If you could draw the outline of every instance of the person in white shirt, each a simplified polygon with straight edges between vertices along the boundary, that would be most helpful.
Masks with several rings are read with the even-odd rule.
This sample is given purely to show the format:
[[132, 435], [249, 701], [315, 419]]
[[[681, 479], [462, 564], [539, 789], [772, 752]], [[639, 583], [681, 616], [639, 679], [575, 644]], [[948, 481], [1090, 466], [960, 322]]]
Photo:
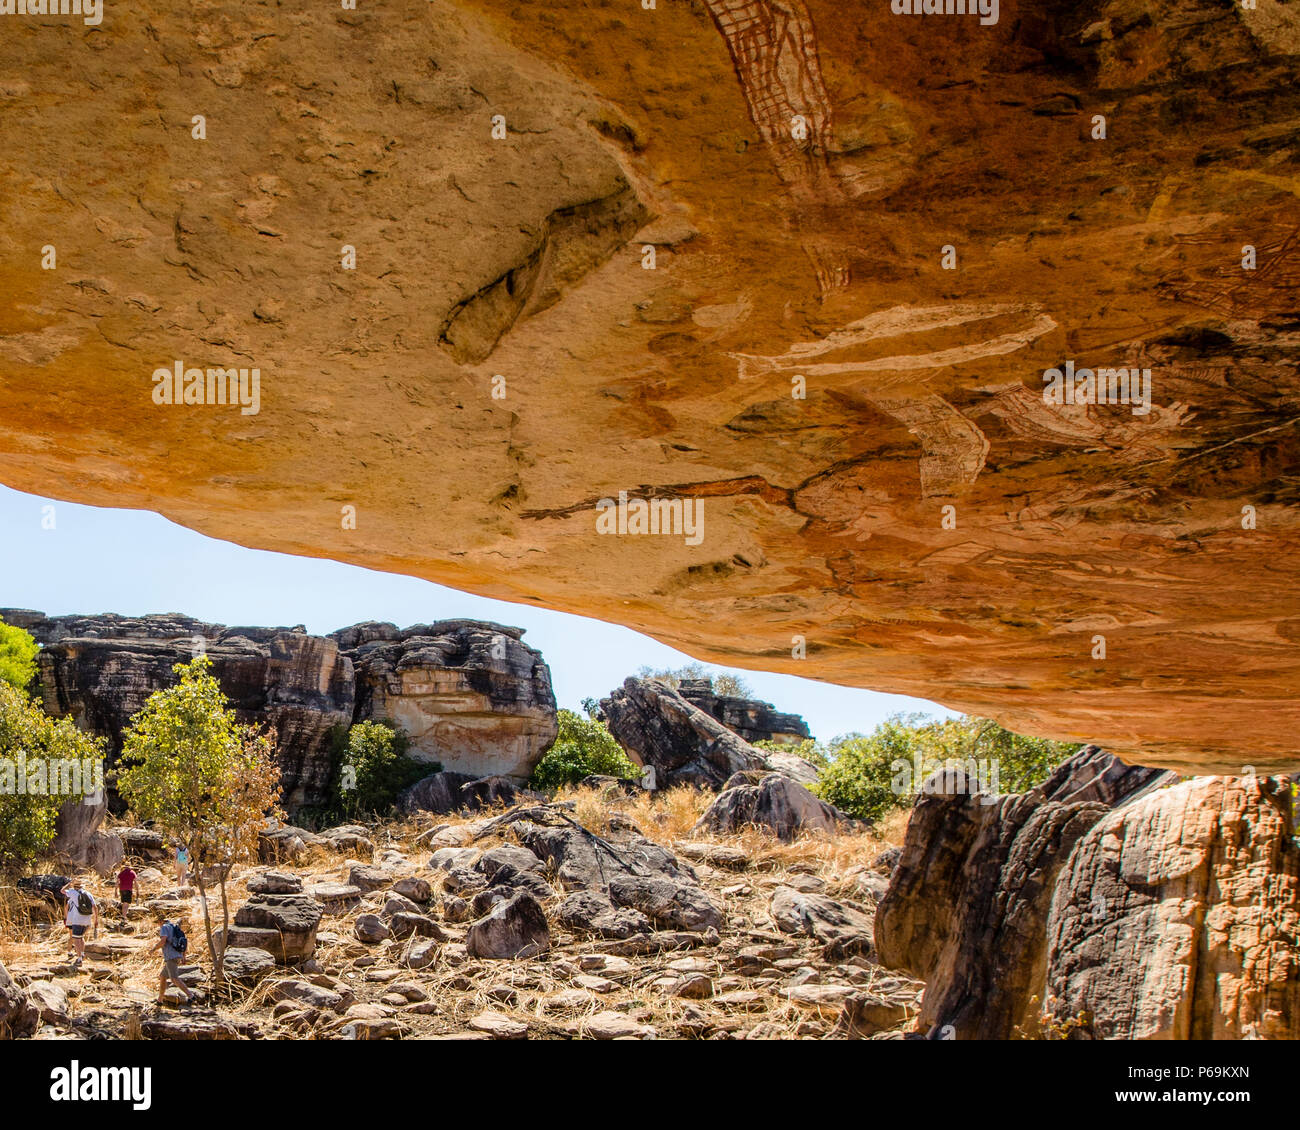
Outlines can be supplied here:
[[72, 881], [63, 889], [62, 894], [67, 904], [65, 924], [70, 934], [76, 965], [80, 966], [84, 959], [85, 934], [88, 927], [93, 925], [97, 934], [99, 923], [99, 908], [96, 900], [84, 887]]

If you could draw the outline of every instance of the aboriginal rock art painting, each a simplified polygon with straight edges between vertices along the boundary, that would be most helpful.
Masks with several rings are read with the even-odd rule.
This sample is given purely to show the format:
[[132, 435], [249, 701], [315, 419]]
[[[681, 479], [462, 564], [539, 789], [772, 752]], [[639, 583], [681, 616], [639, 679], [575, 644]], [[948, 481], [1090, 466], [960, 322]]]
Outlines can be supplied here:
[[[973, 388], [984, 395], [975, 409], [959, 410], [938, 394], [915, 391], [919, 374], [1019, 351], [1057, 328], [1055, 320], [1033, 305], [969, 303], [920, 307], [898, 306], [860, 318], [814, 342], [795, 343], [777, 357], [734, 353], [741, 381], [781, 374], [837, 382], [904, 425], [921, 443], [919, 466], [922, 497], [945, 496], [975, 482], [983, 468], [991, 444], [974, 419], [987, 414], [999, 419], [1008, 432], [1031, 442], [1105, 450], [1126, 464], [1160, 458], [1168, 451], [1162, 440], [1190, 417], [1185, 405], [1151, 406], [1151, 414], [1141, 419], [1089, 405], [1053, 406], [1044, 402], [1041, 390], [1017, 381]], [[1013, 327], [978, 341], [921, 352], [888, 353], [889, 340], [996, 319], [1010, 320]]]
[[[844, 204], [848, 199], [829, 165], [832, 134], [833, 112], [820, 67], [814, 24], [803, 0], [705, 0], [710, 14], [726, 41], [752, 119], [773, 160], [778, 175], [802, 212]], [[809, 237], [803, 247], [813, 262], [821, 291], [846, 288], [850, 281], [847, 254], [828, 240]]]

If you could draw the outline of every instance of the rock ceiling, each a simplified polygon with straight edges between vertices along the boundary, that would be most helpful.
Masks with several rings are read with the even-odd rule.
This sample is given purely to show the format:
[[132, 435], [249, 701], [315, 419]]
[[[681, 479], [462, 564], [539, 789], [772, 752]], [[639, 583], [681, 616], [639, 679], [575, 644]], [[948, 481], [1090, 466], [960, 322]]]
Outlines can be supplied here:
[[[970, 15], [895, 15], [888, 0], [553, 0], [358, 0], [354, 10], [317, 4], [105, 2], [103, 18], [1, 15], [0, 60], [0, 482], [84, 504], [148, 508], [212, 536], [266, 549], [331, 558], [625, 624], [713, 661], [928, 697], [1038, 734], [1094, 741], [1138, 761], [1205, 771], [1295, 767], [1300, 651], [1296, 505], [1300, 491], [1300, 205], [1300, 16], [1275, 0], [1002, 5], [995, 24]], [[1149, 369], [1145, 398], [1081, 404], [1044, 396], [1045, 370]], [[257, 404], [175, 403], [157, 369], [257, 369]], [[695, 515], [701, 535], [600, 533], [618, 497], [658, 500], [657, 521]]]

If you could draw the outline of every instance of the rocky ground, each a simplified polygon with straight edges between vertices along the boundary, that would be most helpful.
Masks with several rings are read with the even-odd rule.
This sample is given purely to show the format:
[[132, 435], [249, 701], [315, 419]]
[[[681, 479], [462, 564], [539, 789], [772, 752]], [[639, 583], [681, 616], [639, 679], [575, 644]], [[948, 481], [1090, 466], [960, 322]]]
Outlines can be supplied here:
[[[127, 915], [118, 912], [110, 880], [89, 880], [106, 913], [80, 970], [68, 962], [66, 933], [10, 888], [0, 921], [0, 1022], [37, 1039], [124, 1037], [162, 1039], [823, 1038], [900, 1036], [914, 1022], [923, 986], [877, 965], [872, 934], [874, 908], [887, 886], [903, 821], [875, 829], [822, 830], [784, 843], [763, 831], [703, 832], [696, 825], [712, 796], [684, 787], [651, 795], [607, 786], [565, 791], [551, 805], [531, 802], [458, 817], [426, 817], [341, 829], [319, 838], [287, 833], [263, 839], [264, 861], [235, 868], [230, 886], [233, 921], [228, 986], [214, 987], [194, 887], [178, 890], [148, 859], [137, 863], [141, 894]], [[199, 1005], [183, 1009], [174, 989], [166, 1006], [156, 1005], [158, 958], [147, 953], [164, 917], [184, 918], [195, 960], [183, 976], [202, 995]], [[127, 838], [133, 852], [148, 853], [148, 836]]]

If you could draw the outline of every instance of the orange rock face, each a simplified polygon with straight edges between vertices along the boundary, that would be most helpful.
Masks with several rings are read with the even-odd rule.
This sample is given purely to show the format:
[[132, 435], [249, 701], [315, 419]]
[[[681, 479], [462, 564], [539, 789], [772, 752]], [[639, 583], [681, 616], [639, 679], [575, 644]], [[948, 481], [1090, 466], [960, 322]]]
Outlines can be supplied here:
[[[895, 15], [888, 0], [553, 0], [422, 0], [355, 10], [140, 1], [127, 14], [108, 0], [98, 26], [70, 16], [0, 17], [0, 149], [8, 169], [0, 219], [0, 480], [17, 488], [92, 504], [147, 507], [214, 537], [422, 576], [469, 591], [617, 620], [713, 661], [920, 695], [1052, 737], [1091, 740], [1145, 763], [1221, 773], [1296, 767], [1300, 616], [1295, 559], [1298, 437], [1300, 17], [1276, 1], [1002, 6], [995, 24], [967, 15]], [[1064, 379], [1108, 369], [1099, 389]]]

